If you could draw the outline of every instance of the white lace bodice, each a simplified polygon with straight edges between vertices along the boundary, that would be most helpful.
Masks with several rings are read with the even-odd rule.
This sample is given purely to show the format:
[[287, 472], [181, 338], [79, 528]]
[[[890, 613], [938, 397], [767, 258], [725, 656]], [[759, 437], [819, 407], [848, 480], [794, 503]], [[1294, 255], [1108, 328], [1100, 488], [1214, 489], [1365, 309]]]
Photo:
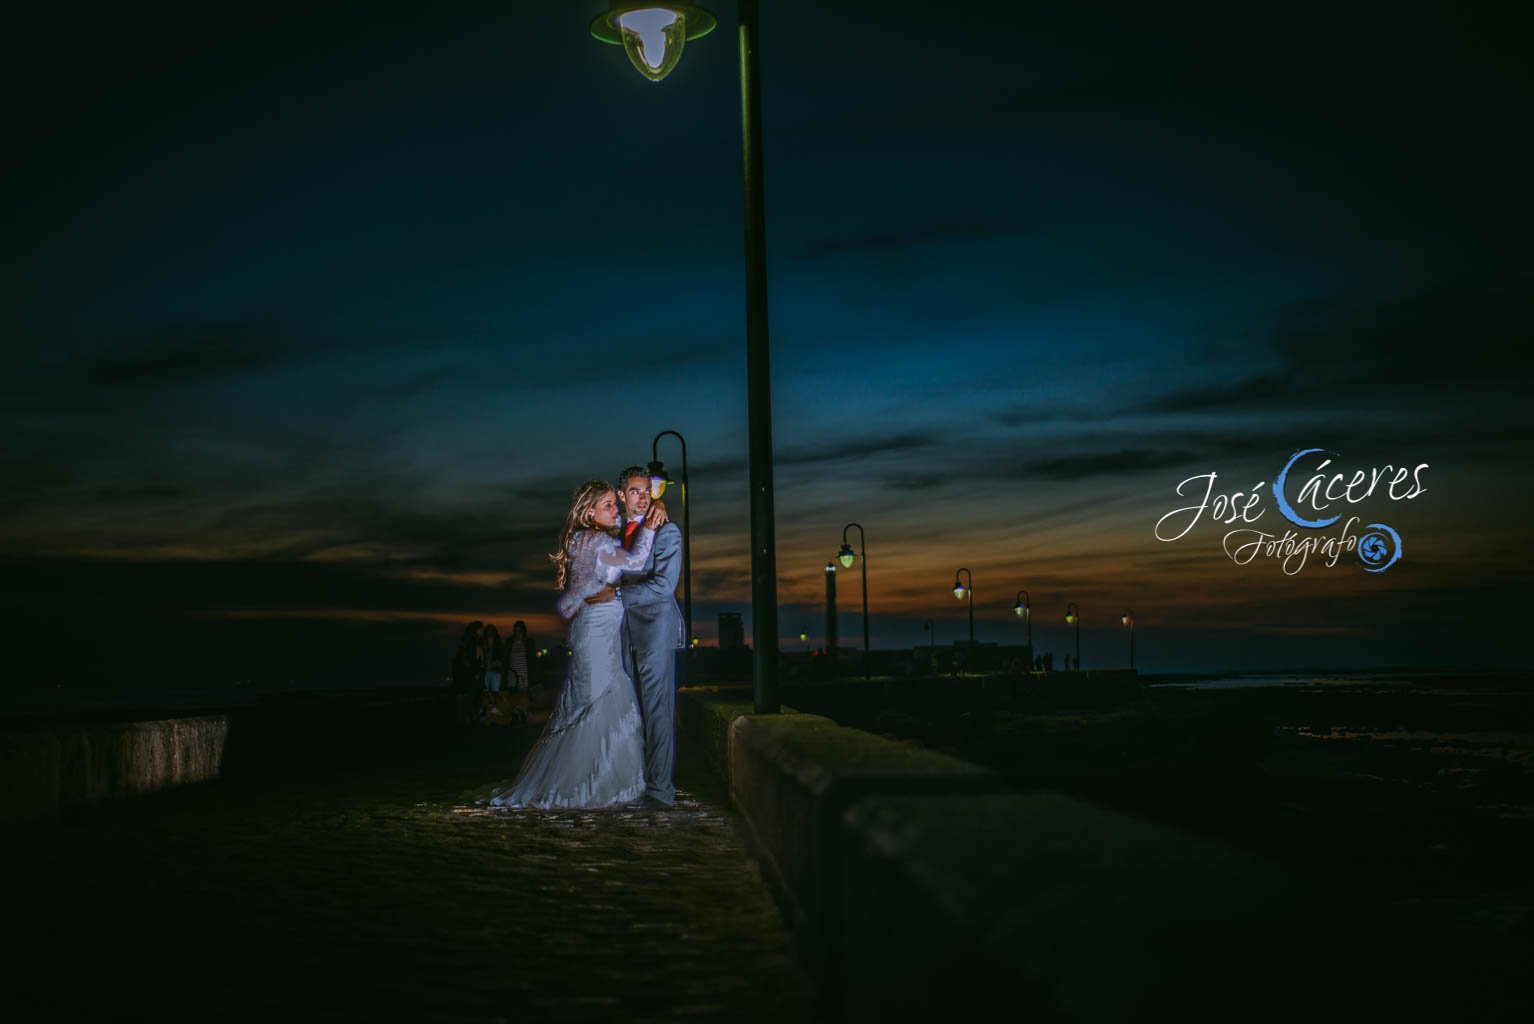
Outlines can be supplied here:
[[569, 622], [583, 608], [585, 599], [601, 591], [605, 586], [617, 584], [625, 572], [639, 572], [644, 569], [653, 543], [654, 530], [641, 526], [636, 535], [632, 551], [625, 551], [619, 539], [601, 530], [585, 529], [577, 531], [569, 540], [568, 553], [570, 558], [565, 589], [558, 597], [556, 607], [562, 618]]

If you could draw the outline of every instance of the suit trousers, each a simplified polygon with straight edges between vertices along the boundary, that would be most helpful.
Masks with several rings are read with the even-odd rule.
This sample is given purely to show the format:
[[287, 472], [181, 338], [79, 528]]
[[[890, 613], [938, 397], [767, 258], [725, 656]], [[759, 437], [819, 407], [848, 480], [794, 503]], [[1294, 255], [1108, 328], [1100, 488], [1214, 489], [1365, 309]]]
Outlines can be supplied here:
[[630, 654], [643, 717], [644, 729], [646, 795], [669, 804], [675, 801], [674, 772], [675, 750], [675, 671], [677, 650], [670, 647], [655, 649], [632, 648]]

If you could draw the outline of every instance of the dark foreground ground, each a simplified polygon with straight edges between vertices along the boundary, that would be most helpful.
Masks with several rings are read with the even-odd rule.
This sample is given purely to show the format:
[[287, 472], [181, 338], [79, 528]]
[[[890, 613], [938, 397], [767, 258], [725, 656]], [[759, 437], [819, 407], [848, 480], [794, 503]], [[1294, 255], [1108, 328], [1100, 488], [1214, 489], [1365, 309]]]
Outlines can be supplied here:
[[786, 929], [710, 778], [687, 761], [678, 769], [683, 796], [674, 810], [553, 813], [501, 812], [475, 808], [466, 797], [515, 772], [532, 734], [496, 728], [469, 738], [448, 754], [399, 762], [377, 771], [218, 783], [100, 808], [10, 833], [7, 931], [18, 943], [4, 958], [9, 1019], [185, 1018], [506, 1020], [798, 1020], [812, 1016], [812, 991], [798, 968]]

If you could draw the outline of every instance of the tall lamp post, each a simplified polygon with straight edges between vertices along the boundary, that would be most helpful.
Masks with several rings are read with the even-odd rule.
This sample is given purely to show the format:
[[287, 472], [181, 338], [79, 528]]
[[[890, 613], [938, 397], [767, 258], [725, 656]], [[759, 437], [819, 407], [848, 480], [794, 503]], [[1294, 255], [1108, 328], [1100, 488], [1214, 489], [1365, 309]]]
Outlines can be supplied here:
[[836, 571], [834, 563], [828, 562], [825, 567], [826, 591], [826, 620], [827, 652], [833, 674], [838, 663], [838, 646], [839, 642], [837, 616]]
[[1029, 651], [1029, 659], [1033, 658], [1033, 648], [1031, 626], [1031, 600], [1027, 590], [1018, 590], [1014, 610], [1017, 616], [1025, 619], [1027, 632], [1026, 640]]
[[[968, 568], [959, 568], [956, 572], [953, 590], [955, 597], [960, 600], [967, 600], [968, 608], [968, 629], [970, 652], [970, 661], [973, 665], [974, 653], [973, 609], [972, 574]], [[967, 586], [960, 579], [961, 573], [966, 578]]]
[[[863, 663], [865, 682], [871, 678], [870, 663], [868, 595], [866, 568], [866, 539], [863, 527], [857, 523], [849, 523], [844, 528], [842, 545], [837, 557], [843, 568], [851, 568], [855, 560], [861, 559], [863, 647]], [[854, 527], [858, 528], [860, 540], [859, 549], [855, 554], [848, 541], [847, 531]]]
[[[754, 710], [758, 713], [778, 713], [778, 615], [776, 591], [769, 348], [761, 116], [758, 61], [759, 25], [757, 0], [738, 0], [743, 161], [750, 510], [752, 585]], [[635, 68], [646, 78], [658, 82], [674, 68], [687, 41], [707, 35], [716, 25], [714, 14], [689, 2], [609, 0], [608, 9], [592, 20], [590, 33], [600, 41], [623, 46]]]
[[1129, 647], [1129, 664], [1132, 671], [1135, 668], [1134, 613], [1132, 609], [1126, 609], [1122, 617], [1122, 623], [1128, 627], [1130, 640]]
[[1079, 609], [1075, 602], [1070, 602], [1067, 607], [1066, 622], [1074, 625], [1075, 639], [1075, 651], [1074, 655], [1076, 670], [1080, 671]]
[[652, 442], [652, 460], [648, 465], [652, 498], [658, 500], [663, 496], [671, 480], [658, 456], [658, 444], [661, 438], [668, 435], [675, 437], [680, 442], [682, 457], [681, 483], [682, 491], [683, 520], [681, 526], [682, 534], [684, 617], [687, 637], [693, 637], [693, 624], [690, 561], [690, 491], [687, 466], [687, 443], [681, 434], [673, 430], [665, 430], [656, 435]]

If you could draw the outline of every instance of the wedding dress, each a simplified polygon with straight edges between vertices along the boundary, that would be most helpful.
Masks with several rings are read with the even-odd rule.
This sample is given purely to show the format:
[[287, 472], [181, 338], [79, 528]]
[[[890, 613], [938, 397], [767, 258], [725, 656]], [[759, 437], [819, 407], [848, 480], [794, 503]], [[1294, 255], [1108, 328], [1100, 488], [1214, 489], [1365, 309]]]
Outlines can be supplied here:
[[511, 786], [493, 793], [488, 801], [493, 806], [548, 809], [603, 807], [635, 801], [645, 793], [643, 736], [640, 706], [622, 652], [623, 603], [620, 599], [588, 605], [584, 599], [619, 581], [623, 573], [642, 571], [653, 543], [654, 531], [641, 527], [629, 553], [617, 539], [600, 530], [582, 529], [570, 538], [566, 588], [556, 602], [561, 617], [569, 621], [570, 668], [548, 723]]

